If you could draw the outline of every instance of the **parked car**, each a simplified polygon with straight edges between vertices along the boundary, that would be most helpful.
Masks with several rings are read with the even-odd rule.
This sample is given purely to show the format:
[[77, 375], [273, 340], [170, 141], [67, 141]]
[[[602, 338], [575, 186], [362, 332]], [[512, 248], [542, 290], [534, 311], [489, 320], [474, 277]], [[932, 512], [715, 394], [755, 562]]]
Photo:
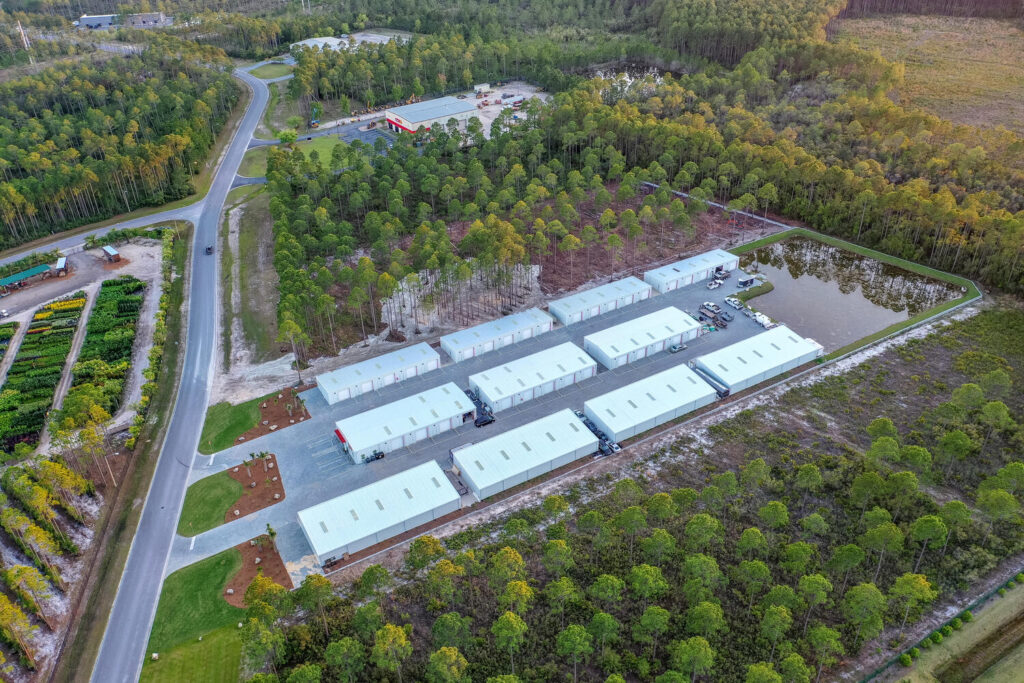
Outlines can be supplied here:
[[205, 250], [206, 255], [212, 255], [214, 249], [212, 245], [208, 245]]
[[686, 344], [675, 344], [669, 347], [669, 353], [677, 353], [688, 348]]
[[579, 418], [583, 419], [585, 416], [584, 412], [578, 409], [574, 409], [573, 411], [575, 415]]
[[734, 316], [728, 312], [723, 310], [719, 314], [720, 317], [726, 321], [730, 321], [730, 322], [734, 320]]
[[723, 301], [728, 305], [738, 310], [744, 308], [743, 302], [738, 299], [734, 297], [728, 297]]
[[485, 426], [494, 422], [495, 418], [493, 414], [489, 413], [484, 413], [479, 415], [475, 418], [474, 423], [475, 427], [479, 428]]
[[0, 318], [5, 318], [10, 316], [10, 314], [8, 310], [4, 309], [0, 309]]
[[606, 456], [611, 454], [612, 450], [609, 444], [604, 441], [600, 441], [598, 447], [600, 454]]
[[708, 289], [711, 290], [717, 289], [719, 287], [723, 284], [721, 280], [716, 279], [709, 282], [707, 286]]
[[701, 305], [716, 314], [721, 313], [721, 308], [716, 304], [710, 301], [706, 301]]
[[731, 272], [723, 270], [724, 271], [719, 271], [715, 273], [715, 278], [718, 279], [723, 280], [727, 279], [731, 276]]
[[617, 453], [621, 451], [621, 448], [618, 443], [614, 442], [610, 442], [610, 447], [613, 453]]

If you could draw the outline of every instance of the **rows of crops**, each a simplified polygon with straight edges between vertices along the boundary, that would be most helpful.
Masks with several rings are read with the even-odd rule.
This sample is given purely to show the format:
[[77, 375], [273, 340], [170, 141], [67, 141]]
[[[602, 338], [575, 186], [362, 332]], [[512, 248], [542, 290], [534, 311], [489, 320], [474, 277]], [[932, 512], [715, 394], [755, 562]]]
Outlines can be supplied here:
[[130, 366], [138, 319], [142, 308], [145, 283], [131, 276], [125, 276], [103, 282], [90, 314], [82, 347], [73, 371], [73, 383], [65, 400], [62, 419], [71, 419], [78, 428], [84, 425], [92, 416], [90, 412], [92, 406], [100, 406], [107, 415], [113, 415], [120, 406]]
[[27, 559], [26, 564], [13, 564], [0, 568], [0, 581], [8, 590], [0, 593], [0, 638], [16, 652], [25, 666], [33, 669], [35, 665], [34, 634], [39, 628], [28, 615], [32, 614], [53, 630], [58, 615], [46, 612], [45, 601], [53, 595], [55, 587], [62, 591], [67, 587], [57, 565], [58, 557], [77, 555], [79, 551], [69, 532], [71, 527], [86, 523], [80, 500], [83, 495], [95, 493], [92, 484], [78, 473], [58, 462], [40, 458], [21, 466], [8, 468], [0, 478], [0, 528]]
[[0, 324], [0, 360], [2, 360], [6, 354], [8, 347], [16, 332], [18, 327], [17, 322], [10, 322], [8, 323]]
[[86, 298], [84, 293], [79, 292], [48, 304], [37, 310], [21, 343], [0, 393], [0, 450], [8, 450], [19, 442], [34, 444], [43, 428], [65, 365]]

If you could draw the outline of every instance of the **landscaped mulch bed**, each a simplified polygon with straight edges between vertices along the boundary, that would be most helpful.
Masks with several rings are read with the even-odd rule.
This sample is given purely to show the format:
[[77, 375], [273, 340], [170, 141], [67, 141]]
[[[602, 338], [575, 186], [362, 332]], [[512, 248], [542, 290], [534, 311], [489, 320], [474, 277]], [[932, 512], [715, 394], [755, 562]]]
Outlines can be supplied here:
[[254, 578], [261, 572], [275, 582], [289, 590], [294, 587], [288, 572], [280, 556], [268, 535], [264, 534], [234, 547], [241, 553], [242, 559], [241, 569], [226, 584], [223, 596], [228, 603], [236, 607], [245, 608], [244, 600], [245, 592]]
[[[314, 385], [287, 389], [278, 393], [276, 397], [269, 398], [259, 406], [260, 416], [257, 425], [242, 434], [236, 441], [240, 443], [250, 441], [259, 437], [309, 419], [311, 415], [298, 398], [298, 394]], [[289, 415], [287, 407], [291, 403], [293, 414]]]
[[[285, 492], [275, 454], [268, 454], [265, 458], [246, 461], [247, 465], [237, 465], [230, 468], [227, 475], [242, 484], [244, 490], [240, 498], [225, 512], [225, 523], [235, 520], [284, 500]], [[254, 481], [256, 486], [252, 487]]]

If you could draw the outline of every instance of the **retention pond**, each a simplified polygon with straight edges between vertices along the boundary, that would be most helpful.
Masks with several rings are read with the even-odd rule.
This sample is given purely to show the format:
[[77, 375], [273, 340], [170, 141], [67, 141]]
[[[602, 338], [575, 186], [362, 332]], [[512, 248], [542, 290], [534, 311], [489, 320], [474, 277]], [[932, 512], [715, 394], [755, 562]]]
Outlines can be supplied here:
[[828, 353], [889, 326], [906, 320], [933, 307], [961, 296], [960, 287], [851, 252], [836, 246], [805, 237], [792, 237], [755, 250], [741, 257], [740, 266], [749, 273], [762, 273], [773, 286], [773, 290], [752, 300], [751, 304], [771, 317], [786, 324], [796, 331], [821, 343]]

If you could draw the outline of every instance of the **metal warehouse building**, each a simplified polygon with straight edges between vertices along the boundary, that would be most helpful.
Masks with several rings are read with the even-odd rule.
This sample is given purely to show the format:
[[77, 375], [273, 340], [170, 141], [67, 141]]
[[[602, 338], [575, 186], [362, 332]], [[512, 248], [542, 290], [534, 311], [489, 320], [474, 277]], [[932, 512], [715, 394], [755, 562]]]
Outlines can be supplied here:
[[533, 337], [552, 330], [554, 322], [553, 318], [545, 312], [535, 307], [527, 310], [440, 337], [441, 348], [455, 361], [459, 362]]
[[453, 383], [443, 385], [338, 421], [335, 432], [345, 450], [355, 463], [365, 462], [376, 453], [385, 453], [399, 449], [427, 438], [455, 428], [475, 418], [475, 406], [463, 391]]
[[584, 413], [614, 441], [618, 442], [663, 424], [711, 403], [717, 399], [717, 393], [690, 368], [682, 364], [584, 402]]
[[468, 377], [471, 388], [477, 392], [481, 400], [489, 404], [493, 411], [497, 412], [578, 382], [596, 374], [598, 364], [576, 345], [567, 342]]
[[548, 311], [564, 325], [570, 325], [630, 304], [649, 298], [651, 294], [651, 286], [635, 277], [628, 277], [623, 279], [593, 288], [549, 303]]
[[597, 438], [568, 408], [556, 413], [503, 433], [484, 441], [461, 448], [453, 453], [453, 460], [463, 480], [478, 498], [482, 500], [595, 452], [598, 445]]
[[687, 259], [645, 272], [644, 281], [648, 283], [661, 293], [669, 291], [711, 278], [717, 270], [730, 271], [739, 267], [739, 257], [721, 249], [716, 249]]
[[426, 343], [420, 343], [317, 376], [318, 388], [329, 405], [438, 369], [440, 365], [440, 355]]
[[813, 340], [801, 337], [785, 326], [779, 326], [716, 351], [693, 359], [695, 366], [728, 388], [731, 393], [745, 389], [815, 359], [823, 354], [823, 347]]
[[607, 328], [584, 337], [584, 350], [608, 369], [613, 369], [663, 351], [671, 345], [694, 339], [698, 336], [701, 326], [696, 320], [674, 307], [668, 307], [621, 324]]
[[321, 564], [327, 564], [431, 521], [459, 509], [460, 496], [437, 463], [433, 460], [298, 512], [299, 522], [305, 536]]
[[467, 122], [476, 111], [476, 106], [468, 101], [449, 96], [397, 107], [388, 110], [385, 112], [388, 128], [396, 132], [415, 132], [421, 127], [428, 131], [436, 124], [444, 125], [453, 118], [461, 124]]

